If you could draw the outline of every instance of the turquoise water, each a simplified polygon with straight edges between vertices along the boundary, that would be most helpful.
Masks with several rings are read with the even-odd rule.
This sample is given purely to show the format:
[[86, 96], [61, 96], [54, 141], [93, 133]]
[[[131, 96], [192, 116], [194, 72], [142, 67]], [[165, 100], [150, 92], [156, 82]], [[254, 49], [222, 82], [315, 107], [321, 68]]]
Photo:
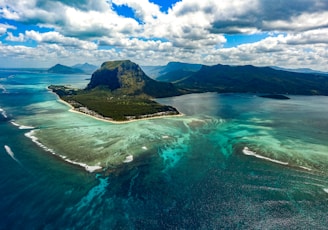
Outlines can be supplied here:
[[227, 94], [219, 95], [214, 93], [196, 94], [157, 100], [162, 103], [175, 106], [184, 116], [137, 121], [125, 124], [114, 124], [97, 120], [84, 115], [70, 112], [68, 106], [58, 101], [57, 97], [45, 88], [51, 84], [62, 84], [83, 88], [88, 82], [86, 75], [61, 75], [40, 73], [35, 70], [0, 70], [0, 164], [1, 168], [0, 181], [0, 229], [224, 229], [323, 229], [327, 226], [328, 184], [328, 97], [290, 96], [292, 100], [282, 101], [262, 98], [249, 94]]

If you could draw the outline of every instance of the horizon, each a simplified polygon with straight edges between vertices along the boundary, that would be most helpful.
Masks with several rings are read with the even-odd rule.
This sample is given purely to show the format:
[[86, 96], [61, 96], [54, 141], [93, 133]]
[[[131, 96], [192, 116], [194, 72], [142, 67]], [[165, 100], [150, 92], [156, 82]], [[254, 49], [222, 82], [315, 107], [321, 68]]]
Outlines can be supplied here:
[[[239, 65], [233, 65], [218, 63], [209, 65], [197, 63], [190, 63], [177, 61], [173, 61], [167, 63], [163, 65], [141, 65], [137, 63], [133, 62], [136, 64], [140, 66], [141, 67], [164, 67], [170, 64], [171, 63], [192, 64], [198, 65], [196, 64], [198, 64], [206, 66], [225, 65], [230, 66], [252, 66], [260, 68], [264, 68], [267, 67], [278, 70], [290, 72], [299, 71], [303, 71], [301, 70], [307, 71], [311, 71], [324, 74], [328, 74], [328, 71], [323, 71], [315, 69], [309, 68], [301, 68], [303, 67], [297, 68], [286, 68], [278, 66], [256, 66], [251, 64]], [[94, 67], [100, 68], [100, 66], [105, 62], [103, 62], [99, 64], [93, 64], [86, 62], [82, 63], [76, 63], [72, 65], [67, 65], [64, 63], [57, 63], [51, 66], [45, 67], [32, 67], [34, 66], [26, 67], [1, 67], [0, 65], [0, 69], [6, 70], [6, 69], [10, 70], [10, 69], [14, 70], [25, 69], [30, 70], [28, 69], [43, 70], [47, 70], [58, 65], [66, 66], [69, 67], [74, 68], [75, 65], [82, 65], [86, 64], [96, 66]], [[121, 61], [119, 60], [108, 60], [111, 61]], [[306, 73], [308, 72], [299, 72], [302, 73]], [[309, 72], [308, 74], [310, 74], [313, 72]]]
[[328, 2], [324, 0], [295, 0], [278, 2], [274, 0], [263, 1], [257, 0], [226, 0], [218, 2], [208, 0], [200, 2], [196, 0], [171, 0], [167, 1], [153, 0], [115, 0], [109, 1], [103, 0], [95, 2], [88, 0], [70, 2], [62, 0], [53, 0], [45, 2], [38, 0], [29, 2], [4, 0], [0, 4], [0, 68], [48, 68], [58, 63], [69, 66], [79, 63], [88, 63], [96, 66], [106, 61], [128, 59], [142, 66], [163, 66], [170, 62], [194, 63], [208, 65], [224, 64], [233, 65], [274, 66], [291, 69], [307, 68], [324, 72], [328, 72], [328, 42], [326, 38], [328, 31]]

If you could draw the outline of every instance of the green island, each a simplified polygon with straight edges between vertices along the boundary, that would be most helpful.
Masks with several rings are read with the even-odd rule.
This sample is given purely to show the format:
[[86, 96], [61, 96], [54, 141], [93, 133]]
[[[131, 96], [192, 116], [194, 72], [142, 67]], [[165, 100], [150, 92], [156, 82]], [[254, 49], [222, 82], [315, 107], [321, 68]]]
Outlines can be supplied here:
[[101, 68], [93, 73], [89, 85], [84, 89], [74, 89], [66, 86], [58, 85], [51, 85], [48, 88], [58, 95], [61, 99], [71, 105], [75, 111], [83, 113], [98, 118], [110, 121], [125, 121], [155, 117], [181, 114], [173, 107], [157, 103], [153, 98], [180, 95], [180, 92], [170, 83], [156, 81], [146, 76], [139, 66], [129, 60], [106, 62], [102, 64]]
[[92, 75], [89, 83], [85, 89], [74, 89], [64, 86], [52, 85], [48, 87], [64, 101], [68, 103], [77, 111], [99, 118], [112, 121], [127, 121], [146, 118], [180, 114], [177, 110], [170, 106], [158, 104], [153, 98], [169, 97], [192, 93], [214, 92], [221, 93], [255, 93], [262, 97], [274, 99], [290, 99], [283, 94], [292, 95], [328, 95], [328, 77], [320, 74], [308, 74], [291, 72], [278, 70], [268, 67], [215, 65], [213, 66], [197, 65], [193, 65], [182, 63], [175, 63], [159, 68], [145, 68], [149, 75], [160, 74], [164, 74], [153, 79], [147, 76], [143, 70], [136, 64], [128, 60], [121, 60], [104, 62]]

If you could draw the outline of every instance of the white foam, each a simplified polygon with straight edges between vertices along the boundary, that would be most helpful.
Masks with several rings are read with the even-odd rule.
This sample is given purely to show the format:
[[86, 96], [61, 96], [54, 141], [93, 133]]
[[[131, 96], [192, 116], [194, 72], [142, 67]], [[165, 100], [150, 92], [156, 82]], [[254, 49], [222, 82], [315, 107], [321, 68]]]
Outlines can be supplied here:
[[162, 138], [164, 139], [168, 139], [170, 137], [167, 135], [163, 135]]
[[304, 166], [299, 166], [300, 168], [310, 171], [312, 171], [312, 169]]
[[328, 188], [324, 188], [323, 190], [327, 193], [328, 193]]
[[1, 108], [0, 107], [0, 112], [4, 118], [8, 118], [7, 113], [6, 115], [6, 111]]
[[102, 169], [102, 167], [100, 166], [90, 166], [84, 163], [77, 162], [61, 157], [62, 158], [67, 162], [71, 163], [72, 164], [81, 166], [85, 168], [86, 170], [86, 171], [90, 172], [94, 172], [94, 171]]
[[145, 146], [143, 146], [142, 148], [143, 150], [147, 150], [149, 149]]
[[249, 148], [248, 147], [244, 147], [243, 152], [244, 154], [249, 156], [253, 156], [257, 158], [269, 161], [280, 164], [284, 165], [288, 165], [288, 162], [284, 162], [277, 160], [273, 159], [263, 156], [256, 154], [256, 152], [249, 150]]
[[94, 172], [94, 171], [102, 169], [102, 167], [98, 165], [96, 166], [90, 166], [84, 163], [77, 162], [67, 159], [67, 156], [56, 154], [56, 152], [52, 149], [47, 147], [40, 142], [39, 142], [37, 137], [34, 136], [36, 130], [33, 130], [25, 134], [25, 136], [29, 138], [40, 147], [46, 151], [51, 153], [54, 155], [58, 156], [67, 162], [76, 165], [78, 165], [85, 168], [87, 172]]
[[10, 122], [10, 123], [15, 126], [19, 128], [20, 129], [34, 129], [36, 128], [32, 126], [28, 126], [20, 125], [17, 123], [13, 121]]
[[18, 161], [15, 157], [13, 152], [11, 148], [7, 145], [4, 145], [4, 147], [7, 153], [13, 160]]
[[126, 156], [125, 161], [124, 159], [123, 163], [128, 163], [133, 161], [133, 155], [130, 155]]
[[2, 89], [2, 93], [8, 93], [8, 92], [4, 86], [2, 85], [0, 85], [0, 89]]

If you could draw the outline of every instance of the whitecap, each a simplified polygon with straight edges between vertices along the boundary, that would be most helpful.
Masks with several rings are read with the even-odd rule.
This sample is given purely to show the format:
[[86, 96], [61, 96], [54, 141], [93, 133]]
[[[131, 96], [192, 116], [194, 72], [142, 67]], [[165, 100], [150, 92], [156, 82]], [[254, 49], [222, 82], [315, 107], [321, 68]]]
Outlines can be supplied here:
[[17, 161], [19, 161], [15, 158], [14, 153], [11, 148], [7, 145], [4, 145], [4, 147], [7, 153], [13, 160]]
[[263, 156], [256, 154], [256, 152], [249, 150], [250, 149], [246, 146], [245, 148], [244, 146], [243, 152], [244, 154], [249, 156], [253, 156], [257, 158], [273, 162], [274, 163], [276, 163], [284, 165], [288, 165], [288, 162], [284, 162], [277, 160], [273, 159]]
[[90, 166], [84, 163], [76, 162], [65, 158], [61, 156], [61, 158], [65, 160], [65, 161], [75, 165], [78, 165], [85, 168], [85, 170], [91, 173], [102, 169], [102, 167], [97, 165], [95, 166]]
[[10, 123], [15, 126], [19, 128], [20, 129], [34, 129], [36, 128], [32, 126], [28, 126], [20, 125], [17, 123], [13, 121], [10, 122]]
[[304, 166], [299, 166], [300, 168], [310, 171], [312, 171], [312, 169]]
[[147, 150], [149, 149], [145, 146], [143, 146], [142, 148], [143, 150]]
[[8, 92], [4, 86], [2, 85], [0, 85], [0, 89], [2, 90], [2, 93], [8, 93]]
[[77, 162], [67, 159], [67, 156], [56, 154], [56, 152], [52, 149], [47, 147], [40, 142], [39, 142], [37, 137], [35, 136], [34, 135], [36, 130], [33, 130], [25, 134], [25, 136], [29, 138], [40, 147], [46, 151], [51, 153], [54, 155], [58, 156], [67, 162], [72, 164], [81, 166], [81, 167], [85, 168], [85, 170], [91, 173], [92, 172], [98, 171], [98, 170], [102, 169], [102, 167], [98, 165], [94, 166], [91, 166], [84, 163]]
[[133, 155], [130, 155], [126, 156], [125, 161], [124, 159], [123, 163], [128, 163], [133, 161]]
[[7, 113], [6, 115], [6, 111], [1, 108], [0, 107], [0, 112], [4, 118], [8, 118]]
[[328, 193], [328, 188], [324, 188], [323, 190], [327, 193]]
[[4, 145], [4, 147], [8, 155], [15, 161], [24, 169], [26, 170], [25, 168], [20, 161], [16, 158], [14, 153], [10, 147], [8, 145]]

